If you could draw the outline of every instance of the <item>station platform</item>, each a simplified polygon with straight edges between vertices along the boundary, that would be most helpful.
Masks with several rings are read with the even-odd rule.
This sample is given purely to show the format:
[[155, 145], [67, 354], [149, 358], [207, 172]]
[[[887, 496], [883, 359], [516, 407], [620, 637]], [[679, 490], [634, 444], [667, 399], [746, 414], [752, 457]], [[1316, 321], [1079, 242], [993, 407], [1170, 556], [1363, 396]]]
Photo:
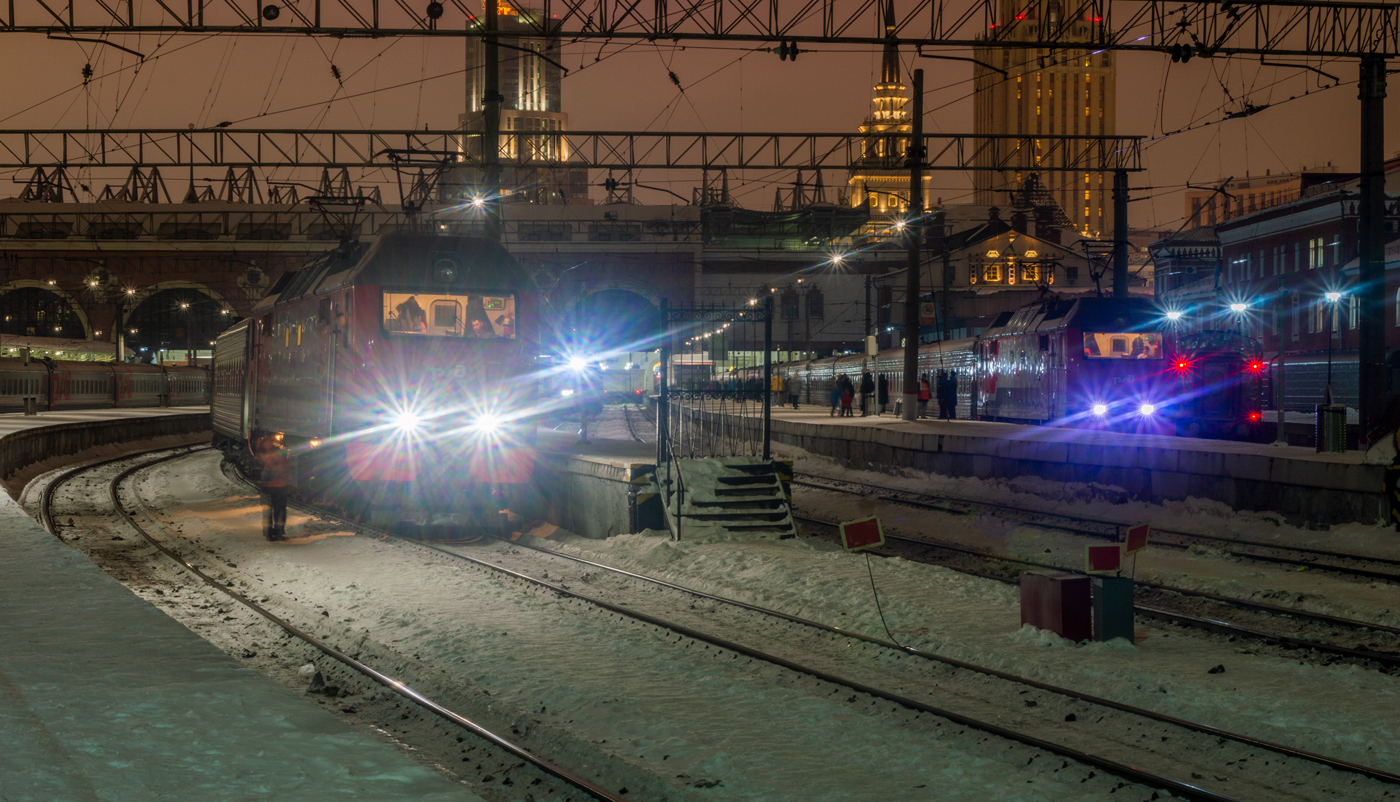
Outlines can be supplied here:
[[[892, 415], [847, 418], [831, 417], [827, 407], [812, 406], [795, 410], [775, 408], [772, 413], [772, 442], [792, 446], [862, 469], [882, 471], [905, 468], [947, 475], [998, 478], [1037, 476], [1051, 481], [1095, 483], [1118, 487], [1144, 501], [1159, 502], [1193, 497], [1219, 501], [1239, 510], [1276, 511], [1294, 522], [1320, 525], [1385, 521], [1384, 466], [1364, 463], [1362, 452], [1318, 453], [1309, 448], [1252, 443], [978, 421], [901, 420]], [[717, 422], [712, 413], [693, 412], [701, 426]]]
[[545, 497], [548, 521], [553, 525], [587, 537], [603, 538], [611, 535], [665, 527], [656, 493], [656, 445], [613, 436], [591, 436], [588, 442], [581, 442], [576, 430], [560, 431], [541, 427], [537, 432], [538, 456], [536, 465], [537, 483]]
[[[80, 553], [51, 536], [8, 495], [0, 494], [0, 673], [0, 797], [8, 802], [275, 799], [474, 800], [462, 787], [411, 760], [394, 746], [358, 731], [309, 700], [248, 669], [112, 579]], [[24, 467], [22, 455], [39, 444], [114, 445], [122, 438], [142, 441], [183, 427], [189, 435], [208, 428], [207, 407], [167, 409], [0, 415], [0, 459], [9, 474]]]

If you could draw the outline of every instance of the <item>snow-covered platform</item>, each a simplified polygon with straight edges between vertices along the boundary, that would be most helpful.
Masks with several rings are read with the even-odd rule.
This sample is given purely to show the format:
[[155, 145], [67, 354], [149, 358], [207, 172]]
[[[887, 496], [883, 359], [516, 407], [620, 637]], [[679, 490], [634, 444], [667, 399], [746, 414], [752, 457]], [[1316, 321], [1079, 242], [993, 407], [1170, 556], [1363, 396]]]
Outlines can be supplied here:
[[[389, 744], [357, 731], [305, 698], [244, 667], [112, 579], [77, 552], [49, 535], [7, 495], [0, 494], [0, 744], [0, 796], [9, 801], [83, 800], [360, 798], [381, 800], [476, 799], [451, 781], [419, 765]], [[191, 413], [185, 410], [115, 410], [0, 417], [0, 452], [14, 437], [50, 426], [121, 426], [139, 432], [143, 420]]]
[[773, 410], [773, 443], [795, 446], [813, 454], [831, 457], [853, 467], [878, 470], [907, 468], [949, 475], [994, 478], [1038, 476], [1051, 481], [1095, 483], [1119, 487], [1142, 500], [1157, 502], [1195, 497], [1223, 502], [1235, 509], [1277, 511], [1294, 520], [1318, 524], [1381, 521], [1384, 515], [1383, 466], [1364, 463], [1362, 452], [1318, 454], [1311, 449], [1263, 444], [974, 421], [900, 420], [892, 415], [846, 418], [831, 417], [825, 407]]

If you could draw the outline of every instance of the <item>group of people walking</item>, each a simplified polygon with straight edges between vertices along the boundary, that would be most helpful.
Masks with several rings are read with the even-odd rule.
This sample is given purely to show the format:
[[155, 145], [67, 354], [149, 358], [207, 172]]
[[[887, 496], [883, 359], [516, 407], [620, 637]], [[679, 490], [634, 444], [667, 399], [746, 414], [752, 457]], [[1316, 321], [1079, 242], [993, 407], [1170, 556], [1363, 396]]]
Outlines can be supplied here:
[[[850, 377], [842, 375], [837, 377], [830, 391], [830, 416], [853, 417], [855, 407], [859, 406], [862, 417], [872, 414], [883, 414], [888, 410], [890, 389], [888, 376], [884, 374], [875, 375], [865, 370], [858, 385]], [[937, 399], [940, 420], [953, 420], [957, 418], [957, 377], [955, 372], [950, 370], [939, 370], [931, 384], [929, 374], [924, 374], [920, 377], [918, 393], [918, 418], [928, 417], [927, 408], [930, 400]], [[794, 397], [793, 408], [798, 408]]]

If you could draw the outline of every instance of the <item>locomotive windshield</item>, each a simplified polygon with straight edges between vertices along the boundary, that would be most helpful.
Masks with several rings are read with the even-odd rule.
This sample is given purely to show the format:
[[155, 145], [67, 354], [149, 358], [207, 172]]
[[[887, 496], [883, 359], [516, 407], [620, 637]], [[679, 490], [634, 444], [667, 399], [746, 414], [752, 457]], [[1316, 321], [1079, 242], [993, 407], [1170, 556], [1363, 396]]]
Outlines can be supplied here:
[[499, 338], [514, 339], [516, 335], [515, 316], [515, 298], [511, 295], [459, 295], [395, 292], [385, 291], [383, 295], [383, 324], [386, 331], [394, 335], [488, 339]]
[[1162, 359], [1162, 337], [1160, 333], [1152, 332], [1126, 333], [1097, 333], [1085, 332], [1083, 336], [1085, 357], [1092, 359]]

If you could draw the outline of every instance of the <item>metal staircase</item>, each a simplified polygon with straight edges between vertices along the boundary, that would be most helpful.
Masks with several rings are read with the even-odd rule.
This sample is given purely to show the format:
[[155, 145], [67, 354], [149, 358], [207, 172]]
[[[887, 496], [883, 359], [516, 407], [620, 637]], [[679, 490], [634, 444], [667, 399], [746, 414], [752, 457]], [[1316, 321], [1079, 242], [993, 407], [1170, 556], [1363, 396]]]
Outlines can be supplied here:
[[795, 527], [790, 508], [790, 499], [774, 462], [755, 458], [732, 457], [722, 458], [673, 460], [670, 478], [669, 499], [666, 507], [668, 524], [675, 538], [760, 536], [766, 538], [794, 537]]

